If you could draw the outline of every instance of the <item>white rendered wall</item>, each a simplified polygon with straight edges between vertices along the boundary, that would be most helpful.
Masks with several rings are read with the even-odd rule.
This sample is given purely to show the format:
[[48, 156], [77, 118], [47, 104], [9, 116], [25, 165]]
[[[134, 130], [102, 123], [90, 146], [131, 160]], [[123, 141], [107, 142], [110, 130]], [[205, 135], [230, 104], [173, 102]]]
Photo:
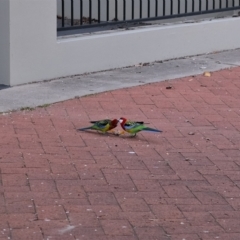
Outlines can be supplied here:
[[[190, 24], [180, 24], [168, 26], [164, 26], [152, 27], [128, 31], [122, 31], [109, 33], [98, 35], [63, 38], [56, 39], [56, 0], [0, 0], [0, 10], [3, 5], [3, 1], [9, 1], [10, 5], [10, 10], [9, 14], [11, 19], [10, 23], [10, 68], [4, 69], [0, 66], [4, 73], [1, 73], [0, 84], [3, 83], [13, 85], [45, 80], [65, 76], [122, 67], [136, 64], [142, 62], [149, 62], [206, 53], [209, 52], [240, 48], [240, 31], [236, 31], [240, 25], [240, 18], [232, 18], [215, 20]], [[1, 62], [8, 62], [9, 55], [5, 53], [1, 58]], [[7, 33], [7, 29], [0, 23], [0, 31], [2, 37], [2, 29]], [[6, 40], [0, 40], [5, 44], [7, 38], [2, 38]], [[7, 81], [2, 76], [8, 77]]]
[[55, 75], [52, 70], [52, 67], [59, 63], [56, 61], [57, 53], [56, 49], [57, 45], [56, 36], [56, 0], [9, 0], [11, 5], [10, 14], [11, 21], [10, 22], [10, 28], [11, 32], [10, 36], [11, 52], [11, 85], [13, 85], [48, 79]]

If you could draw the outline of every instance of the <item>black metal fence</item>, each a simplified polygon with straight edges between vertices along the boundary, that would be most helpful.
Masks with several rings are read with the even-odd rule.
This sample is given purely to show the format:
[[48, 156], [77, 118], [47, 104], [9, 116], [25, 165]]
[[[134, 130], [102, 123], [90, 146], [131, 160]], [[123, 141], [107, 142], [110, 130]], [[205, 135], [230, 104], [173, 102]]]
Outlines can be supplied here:
[[207, 14], [227, 11], [231, 11], [240, 9], [240, 0], [57, 0], [58, 17], [58, 31], [80, 28], [86, 28], [100, 26], [113, 25], [111, 24], [142, 22], [190, 16], [203, 14]]

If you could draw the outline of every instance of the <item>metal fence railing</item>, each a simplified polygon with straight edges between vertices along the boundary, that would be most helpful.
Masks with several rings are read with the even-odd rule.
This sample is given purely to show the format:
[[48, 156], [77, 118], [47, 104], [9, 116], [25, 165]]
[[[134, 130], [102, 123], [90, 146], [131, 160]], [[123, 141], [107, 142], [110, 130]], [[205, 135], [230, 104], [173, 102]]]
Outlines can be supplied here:
[[59, 31], [71, 29], [95, 27], [122, 23], [141, 22], [158, 20], [182, 17], [186, 17], [195, 15], [215, 13], [220, 12], [237, 10], [240, 9], [240, 0], [57, 0], [57, 11], [58, 25], [57, 30]]

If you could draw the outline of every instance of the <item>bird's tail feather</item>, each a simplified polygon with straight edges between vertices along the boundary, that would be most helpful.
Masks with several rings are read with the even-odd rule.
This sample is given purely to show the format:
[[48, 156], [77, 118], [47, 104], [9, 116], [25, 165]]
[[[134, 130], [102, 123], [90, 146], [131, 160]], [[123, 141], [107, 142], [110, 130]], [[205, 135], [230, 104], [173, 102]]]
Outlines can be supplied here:
[[80, 131], [84, 131], [92, 128], [90, 127], [87, 127], [78, 129], [76, 130]]
[[150, 128], [148, 127], [143, 129], [146, 131], [150, 131], [157, 132], [163, 132], [161, 130]]

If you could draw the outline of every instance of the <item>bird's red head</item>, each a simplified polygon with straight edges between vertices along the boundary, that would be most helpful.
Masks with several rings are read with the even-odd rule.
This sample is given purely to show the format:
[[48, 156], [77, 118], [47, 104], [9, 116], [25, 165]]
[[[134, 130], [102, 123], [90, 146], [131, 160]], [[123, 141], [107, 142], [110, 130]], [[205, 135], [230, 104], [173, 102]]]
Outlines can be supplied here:
[[124, 126], [125, 122], [126, 124], [127, 119], [122, 117], [118, 120], [120, 122], [121, 126]]
[[111, 125], [114, 127], [116, 127], [119, 121], [120, 120], [114, 119], [111, 121]]

